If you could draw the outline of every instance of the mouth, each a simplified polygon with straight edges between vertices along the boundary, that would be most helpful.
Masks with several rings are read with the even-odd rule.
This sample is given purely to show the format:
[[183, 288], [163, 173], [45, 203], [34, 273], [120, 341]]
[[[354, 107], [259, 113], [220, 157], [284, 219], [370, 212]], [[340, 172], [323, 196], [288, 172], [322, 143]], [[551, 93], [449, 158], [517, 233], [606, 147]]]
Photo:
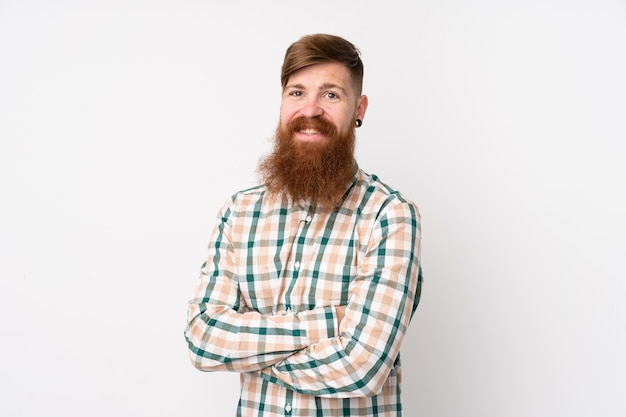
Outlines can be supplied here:
[[325, 138], [325, 134], [322, 134], [320, 130], [313, 128], [303, 128], [305, 129], [296, 130], [296, 134], [294, 136], [298, 139], [302, 141], [316, 141]]
[[315, 129], [310, 129], [311, 128], [307, 129], [303, 129], [298, 132], [305, 135], [313, 135], [320, 134], [320, 132], [319, 131]]
[[335, 136], [335, 128], [330, 121], [325, 120], [319, 117], [311, 118], [300, 117], [287, 123], [285, 129], [293, 139], [302, 142], [324, 142]]

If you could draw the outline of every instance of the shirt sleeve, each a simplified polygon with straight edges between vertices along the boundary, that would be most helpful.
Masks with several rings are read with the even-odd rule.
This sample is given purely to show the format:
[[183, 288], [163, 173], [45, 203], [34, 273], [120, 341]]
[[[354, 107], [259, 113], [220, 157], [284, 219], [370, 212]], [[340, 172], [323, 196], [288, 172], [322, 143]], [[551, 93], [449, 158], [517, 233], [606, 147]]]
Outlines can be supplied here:
[[305, 394], [317, 396], [342, 398], [372, 396], [380, 393], [394, 365], [404, 336], [421, 294], [420, 241], [419, 214], [415, 206], [407, 202], [390, 204], [377, 220], [357, 273], [349, 287], [349, 300], [337, 336], [317, 342], [261, 371], [260, 375], [267, 380]]
[[202, 266], [199, 282], [188, 305], [188, 317], [185, 335], [189, 349], [190, 359], [195, 367], [204, 371], [226, 371], [249, 372], [257, 371], [271, 365], [308, 346], [337, 334], [337, 317], [334, 307], [328, 306], [293, 314], [265, 315], [255, 311], [250, 311], [242, 301], [234, 271], [234, 259], [231, 235], [231, 201], [220, 212], [220, 221], [213, 232], [209, 249], [209, 260]]

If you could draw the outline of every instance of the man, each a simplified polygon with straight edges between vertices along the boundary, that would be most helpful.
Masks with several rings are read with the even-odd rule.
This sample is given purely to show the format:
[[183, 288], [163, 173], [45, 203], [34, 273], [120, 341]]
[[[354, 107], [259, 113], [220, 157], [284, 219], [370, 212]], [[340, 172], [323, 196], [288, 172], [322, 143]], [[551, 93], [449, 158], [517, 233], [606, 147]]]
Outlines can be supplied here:
[[194, 366], [203, 371], [239, 371], [242, 385], [237, 416], [401, 416], [402, 412], [400, 396], [400, 346], [420, 297], [421, 287], [419, 212], [414, 204], [381, 181], [359, 169], [354, 159], [355, 128], [361, 126], [369, 101], [362, 93], [363, 65], [356, 47], [340, 37], [318, 34], [303, 37], [288, 48], [282, 68], [282, 101], [274, 151], [260, 163], [259, 171], [264, 184], [235, 194], [220, 211], [209, 247], [209, 257], [201, 271], [200, 282], [190, 303], [185, 334]]

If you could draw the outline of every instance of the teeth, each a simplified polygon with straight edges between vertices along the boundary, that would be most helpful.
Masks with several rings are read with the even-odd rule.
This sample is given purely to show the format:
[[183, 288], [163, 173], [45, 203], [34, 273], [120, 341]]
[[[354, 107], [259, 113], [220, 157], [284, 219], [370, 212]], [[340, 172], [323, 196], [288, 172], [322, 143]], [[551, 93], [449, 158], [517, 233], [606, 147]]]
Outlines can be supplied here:
[[313, 129], [304, 129], [306, 130], [302, 130], [301, 133], [306, 134], [315, 134], [320, 133], [317, 130]]

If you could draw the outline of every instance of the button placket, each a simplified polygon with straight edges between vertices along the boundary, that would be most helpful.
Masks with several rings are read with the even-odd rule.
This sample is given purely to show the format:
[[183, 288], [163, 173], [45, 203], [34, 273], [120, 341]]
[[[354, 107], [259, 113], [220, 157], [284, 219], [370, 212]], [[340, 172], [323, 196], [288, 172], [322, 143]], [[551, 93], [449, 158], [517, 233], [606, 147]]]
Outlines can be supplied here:
[[[297, 249], [295, 261], [293, 265], [296, 277], [298, 276], [300, 269], [302, 265], [301, 260], [302, 256], [301, 249], [300, 245]], [[308, 229], [308, 225], [312, 220], [311, 207], [308, 213], [304, 219], [304, 227], [300, 230], [301, 236], [305, 235]]]
[[304, 253], [307, 243], [307, 235], [309, 232], [309, 228], [313, 215], [313, 208], [311, 206], [303, 217], [302, 213], [299, 214], [299, 226], [296, 234], [294, 235], [290, 252], [290, 256], [291, 271], [287, 274], [289, 281], [283, 294], [283, 300], [287, 308], [291, 307], [291, 292], [295, 286], [299, 277], [300, 273], [304, 266], [303, 259]]

